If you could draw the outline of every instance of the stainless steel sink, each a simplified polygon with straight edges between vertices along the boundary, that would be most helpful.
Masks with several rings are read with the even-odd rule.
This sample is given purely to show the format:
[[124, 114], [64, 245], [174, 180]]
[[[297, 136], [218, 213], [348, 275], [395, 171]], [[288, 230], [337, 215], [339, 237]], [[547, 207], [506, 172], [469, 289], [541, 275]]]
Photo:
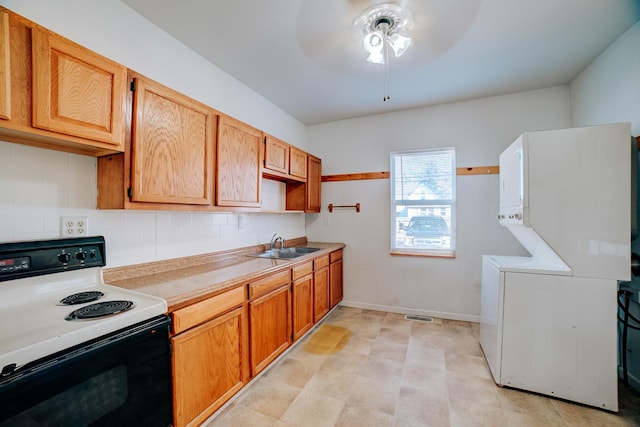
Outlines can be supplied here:
[[320, 250], [319, 248], [303, 247], [289, 247], [281, 249], [266, 250], [266, 251], [253, 254], [249, 254], [248, 256], [264, 258], [277, 259], [291, 259], [299, 257]]

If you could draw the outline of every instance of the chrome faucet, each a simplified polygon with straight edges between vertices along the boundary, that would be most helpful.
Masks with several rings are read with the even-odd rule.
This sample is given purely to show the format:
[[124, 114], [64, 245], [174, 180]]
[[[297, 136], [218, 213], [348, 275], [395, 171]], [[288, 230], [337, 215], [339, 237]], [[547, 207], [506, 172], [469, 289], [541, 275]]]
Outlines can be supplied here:
[[277, 233], [276, 233], [272, 236], [270, 244], [270, 249], [272, 250], [276, 249], [276, 247], [279, 240], [280, 243], [280, 249], [284, 249], [284, 241], [282, 237], [277, 235]]

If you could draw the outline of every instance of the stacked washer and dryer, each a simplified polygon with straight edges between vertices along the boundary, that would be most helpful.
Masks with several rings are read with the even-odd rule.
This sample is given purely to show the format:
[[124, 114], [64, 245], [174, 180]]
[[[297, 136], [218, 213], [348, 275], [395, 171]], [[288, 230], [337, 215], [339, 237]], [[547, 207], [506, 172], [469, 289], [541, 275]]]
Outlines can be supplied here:
[[630, 141], [630, 124], [620, 124], [524, 133], [500, 155], [500, 208], [498, 219], [518, 240], [529, 253], [529, 257], [483, 255], [480, 343], [496, 383], [573, 401], [612, 411], [618, 411], [617, 380], [617, 298], [618, 282], [631, 279], [631, 236], [637, 229], [635, 209], [635, 168], [637, 149]]

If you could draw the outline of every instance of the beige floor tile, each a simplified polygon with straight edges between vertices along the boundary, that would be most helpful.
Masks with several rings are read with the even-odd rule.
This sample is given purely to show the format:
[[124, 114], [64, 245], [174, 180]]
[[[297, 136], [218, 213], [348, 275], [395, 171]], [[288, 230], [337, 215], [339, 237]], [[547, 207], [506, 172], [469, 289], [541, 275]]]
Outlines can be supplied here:
[[370, 377], [358, 376], [354, 381], [351, 391], [346, 401], [356, 406], [367, 408], [371, 410], [383, 412], [393, 415], [395, 410], [400, 391], [400, 383], [386, 380], [381, 377], [375, 379]]
[[[324, 322], [349, 329], [353, 334], [348, 343], [335, 354], [321, 356], [305, 352], [302, 345], [296, 345], [287, 355], [240, 395], [239, 399], [204, 426], [265, 426], [269, 427], [314, 426], [383, 426], [406, 427], [446, 426], [459, 427], [489, 426], [594, 427], [640, 426], [640, 394], [621, 387], [620, 396], [620, 415], [523, 391], [495, 386], [478, 344], [479, 329], [477, 324], [439, 319], [429, 323], [407, 321], [401, 314], [341, 307], [330, 314]], [[312, 336], [313, 331], [300, 344]]]
[[368, 356], [359, 353], [351, 352], [346, 352], [346, 347], [341, 353], [334, 355], [327, 359], [320, 369], [323, 370], [330, 370], [347, 374], [359, 374]]
[[261, 377], [259, 381], [252, 385], [237, 403], [258, 412], [278, 420], [301, 391], [300, 388], [274, 381], [267, 380], [266, 377]]
[[405, 363], [410, 364], [414, 364], [431, 368], [442, 369], [446, 369], [446, 354], [443, 348], [435, 346], [430, 346], [421, 342], [417, 343], [416, 341], [410, 340], [405, 360]]
[[246, 407], [242, 405], [237, 405], [230, 411], [225, 411], [217, 416], [210, 422], [202, 425], [205, 427], [252, 427], [258, 426], [265, 427], [273, 427], [281, 425], [278, 420]]
[[630, 420], [624, 418], [617, 414], [581, 405], [574, 404], [564, 401], [552, 398], [551, 402], [562, 418], [567, 426], [605, 427], [632, 426], [635, 424]]
[[377, 338], [374, 342], [371, 348], [370, 353], [378, 357], [394, 360], [400, 362], [404, 362], [406, 357], [407, 349], [407, 344], [400, 344], [390, 340]]
[[375, 338], [352, 337], [351, 339], [343, 349], [343, 352], [348, 353], [353, 353], [366, 356], [370, 353], [372, 347], [375, 341]]
[[357, 375], [331, 369], [323, 368], [318, 371], [308, 382], [304, 389], [313, 393], [342, 400], [346, 400], [350, 392]]
[[304, 389], [296, 398], [285, 412], [280, 419], [283, 422], [294, 426], [317, 427], [330, 427], [335, 425], [345, 405], [344, 401], [313, 393]]
[[453, 372], [447, 372], [447, 378], [448, 388], [450, 396], [454, 396], [459, 399], [465, 400], [479, 404], [500, 408], [500, 404], [497, 395], [496, 389], [497, 387], [492, 380], [457, 374]]
[[319, 367], [309, 366], [302, 361], [290, 358], [286, 358], [282, 362], [270, 369], [265, 375], [266, 378], [300, 388], [304, 387], [308, 380], [312, 377]]
[[433, 389], [427, 388], [415, 388], [403, 386], [401, 389], [395, 413], [395, 417], [408, 421], [416, 423], [421, 423], [435, 427], [446, 427], [450, 425], [449, 416], [449, 404], [448, 393], [442, 393]]
[[485, 427], [489, 426], [496, 427], [510, 427], [503, 409], [498, 407], [485, 405], [456, 398], [450, 395], [449, 406], [450, 423], [451, 427]]
[[365, 360], [359, 372], [359, 375], [391, 382], [400, 382], [401, 377], [404, 364], [403, 362], [382, 357], [377, 356], [372, 353]]
[[463, 335], [459, 336], [443, 336], [442, 346], [447, 353], [452, 353], [475, 356], [483, 357], [483, 355], [477, 338], [472, 335]]
[[346, 404], [336, 424], [337, 427], [387, 427], [392, 425], [394, 417], [387, 413], [371, 410], [372, 409]]
[[396, 344], [404, 345], [408, 345], [409, 338], [411, 334], [411, 328], [404, 328], [407, 330], [400, 330], [389, 327], [383, 325], [380, 330], [376, 338], [377, 341], [385, 341], [390, 342]]
[[417, 364], [404, 364], [401, 385], [410, 387], [430, 389], [445, 395], [448, 395], [448, 390], [447, 371], [443, 369], [438, 369], [430, 368]]
[[454, 372], [461, 375], [467, 375], [491, 380], [492, 378], [490, 371], [483, 357], [466, 355], [453, 353], [447, 353], [445, 357], [446, 361], [446, 369], [451, 372]]

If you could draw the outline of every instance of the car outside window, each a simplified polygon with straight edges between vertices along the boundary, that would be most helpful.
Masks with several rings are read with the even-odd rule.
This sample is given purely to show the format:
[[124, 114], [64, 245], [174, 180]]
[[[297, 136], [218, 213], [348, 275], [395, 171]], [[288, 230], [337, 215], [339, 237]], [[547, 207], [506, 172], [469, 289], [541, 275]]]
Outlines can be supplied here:
[[445, 256], [450, 257], [455, 255], [455, 148], [444, 148], [415, 151], [391, 152], [391, 254], [403, 255]]

